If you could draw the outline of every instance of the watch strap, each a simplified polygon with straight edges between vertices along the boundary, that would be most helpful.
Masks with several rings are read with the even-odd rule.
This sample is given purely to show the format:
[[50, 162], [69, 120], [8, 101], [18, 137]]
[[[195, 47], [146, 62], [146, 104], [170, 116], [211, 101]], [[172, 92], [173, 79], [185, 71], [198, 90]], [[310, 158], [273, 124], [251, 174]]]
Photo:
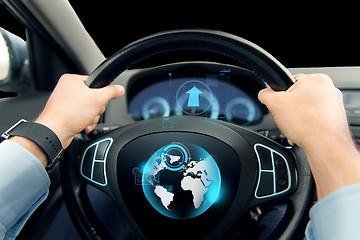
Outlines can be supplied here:
[[41, 124], [33, 122], [29, 122], [23, 119], [22, 119], [2, 134], [2, 138], [7, 139], [12, 136], [18, 136], [26, 138], [30, 140], [36, 144], [46, 153], [49, 163], [47, 169], [52, 168], [60, 157], [63, 151], [61, 142], [57, 136], [52, 130], [45, 126]]

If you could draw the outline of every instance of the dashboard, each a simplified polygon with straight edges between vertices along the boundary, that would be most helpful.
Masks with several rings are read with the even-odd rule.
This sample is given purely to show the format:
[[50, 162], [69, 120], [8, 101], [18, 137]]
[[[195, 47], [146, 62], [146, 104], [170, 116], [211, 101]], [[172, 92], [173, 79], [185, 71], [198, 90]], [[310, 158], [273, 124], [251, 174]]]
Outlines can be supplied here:
[[246, 69], [229, 65], [201, 62], [187, 62], [162, 66], [145, 70], [133, 75], [129, 80], [127, 88], [127, 107], [129, 116], [136, 121], [151, 119], [151, 118], [177, 116], [184, 115], [197, 116], [226, 121], [240, 125], [249, 126], [259, 123], [267, 112], [263, 105], [257, 99], [257, 94], [259, 90], [265, 87], [264, 83], [252, 72]]
[[[114, 84], [122, 84], [126, 90], [125, 96], [118, 99], [111, 100], [108, 105], [102, 121], [106, 129], [119, 127], [147, 119], [162, 117], [164, 127], [170, 127], [175, 123], [169, 116], [187, 115], [210, 118], [233, 123], [258, 132], [282, 144], [287, 144], [286, 138], [279, 132], [271, 115], [265, 106], [258, 101], [257, 96], [258, 92], [266, 86], [255, 73], [244, 68], [224, 64], [207, 62], [181, 62], [151, 68], [131, 69], [126, 71], [115, 79]], [[315, 68], [311, 69], [299, 68], [289, 69], [292, 74], [322, 72], [328, 74], [334, 80], [335, 86], [342, 90], [349, 124], [356, 143], [360, 146], [360, 101], [360, 93], [357, 80], [360, 76], [360, 69], [354, 68], [341, 68], [342, 72], [337, 68]]]

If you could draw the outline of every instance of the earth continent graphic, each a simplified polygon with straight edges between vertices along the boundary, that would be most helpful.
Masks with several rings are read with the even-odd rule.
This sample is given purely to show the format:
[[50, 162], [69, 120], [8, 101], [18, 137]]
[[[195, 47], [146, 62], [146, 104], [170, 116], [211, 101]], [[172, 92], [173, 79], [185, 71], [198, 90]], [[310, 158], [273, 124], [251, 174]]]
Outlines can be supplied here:
[[210, 208], [215, 202], [219, 196], [221, 185], [221, 177], [219, 168], [212, 156], [204, 149], [197, 145], [188, 143], [184, 144], [176, 143], [172, 143], [161, 148], [154, 153], [147, 162], [143, 170], [142, 183], [142, 187], [145, 195], [150, 204], [160, 213], [168, 217], [175, 219], [187, 219], [196, 217], [202, 214]]

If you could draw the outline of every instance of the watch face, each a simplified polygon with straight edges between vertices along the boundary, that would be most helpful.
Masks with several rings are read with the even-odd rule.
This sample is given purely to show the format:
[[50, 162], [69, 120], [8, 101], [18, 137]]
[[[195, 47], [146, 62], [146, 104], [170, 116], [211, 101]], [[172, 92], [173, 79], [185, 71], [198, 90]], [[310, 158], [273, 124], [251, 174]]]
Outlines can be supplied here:
[[238, 189], [240, 172], [240, 160], [234, 150], [224, 143], [212, 137], [193, 133], [173, 132], [175, 133], [156, 133], [137, 138], [126, 145], [120, 152], [118, 156], [118, 177], [119, 187], [124, 202], [132, 217], [143, 231], [147, 238], [155, 238], [159, 232], [171, 236], [176, 233], [176, 238], [185, 237], [189, 234], [184, 229], [191, 229], [195, 226], [206, 226], [190, 232], [192, 236], [198, 238], [204, 238], [213, 231], [226, 214], [233, 201]]

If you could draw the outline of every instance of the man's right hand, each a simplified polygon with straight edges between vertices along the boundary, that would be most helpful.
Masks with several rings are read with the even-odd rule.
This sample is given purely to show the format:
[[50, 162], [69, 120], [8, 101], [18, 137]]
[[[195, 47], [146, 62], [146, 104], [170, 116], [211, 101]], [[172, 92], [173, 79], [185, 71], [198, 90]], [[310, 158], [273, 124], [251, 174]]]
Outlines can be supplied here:
[[352, 140], [347, 121], [341, 93], [338, 89], [334, 87], [332, 80], [327, 75], [321, 74], [316, 74], [308, 75], [300, 74], [295, 76], [296, 83], [286, 91], [276, 92], [271, 89], [264, 89], [258, 93], [258, 97], [261, 102], [266, 105], [272, 114], [277, 125], [290, 142], [294, 143], [303, 148], [308, 158], [317, 186], [318, 198], [321, 198], [333, 191], [344, 186], [356, 183], [360, 183], [360, 156], [356, 149]]

